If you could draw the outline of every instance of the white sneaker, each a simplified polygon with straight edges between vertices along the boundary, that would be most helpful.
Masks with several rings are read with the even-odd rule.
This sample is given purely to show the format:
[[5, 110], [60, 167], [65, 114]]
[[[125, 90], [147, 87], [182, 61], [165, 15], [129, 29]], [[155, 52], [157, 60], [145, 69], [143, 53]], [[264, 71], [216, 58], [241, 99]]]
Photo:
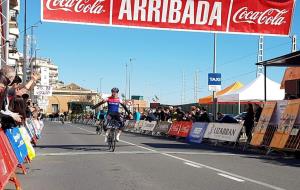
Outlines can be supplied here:
[[116, 140], [119, 142], [120, 140], [120, 136], [119, 132], [116, 136]]

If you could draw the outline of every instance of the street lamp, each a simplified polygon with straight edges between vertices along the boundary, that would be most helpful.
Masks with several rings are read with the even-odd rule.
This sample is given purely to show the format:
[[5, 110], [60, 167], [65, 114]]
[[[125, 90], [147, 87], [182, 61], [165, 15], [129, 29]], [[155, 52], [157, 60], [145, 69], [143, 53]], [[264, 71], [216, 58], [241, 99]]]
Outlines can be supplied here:
[[[135, 59], [136, 58], [131, 58], [129, 59], [131, 68], [129, 70], [129, 78], [128, 76], [129, 80], [128, 78], [129, 88], [129, 99], [131, 99], [131, 81], [132, 67], [132, 63]], [[126, 63], [126, 67], [127, 69], [127, 65]]]
[[[30, 27], [31, 29], [31, 48], [30, 52], [31, 50], [31, 54], [30, 57], [31, 55], [30, 66], [31, 73], [33, 73], [33, 58], [34, 48], [33, 44], [34, 42], [33, 35], [34, 31], [33, 29], [39, 26], [36, 25], [34, 25]], [[35, 48], [35, 66], [36, 64], [36, 51], [40, 49]]]
[[23, 48], [23, 60], [24, 58], [23, 65], [23, 81], [25, 84], [26, 80], [26, 76], [27, 68], [26, 70], [27, 58], [27, 0], [25, 0], [24, 3], [24, 31]]
[[[36, 67], [37, 63], [36, 65], [37, 59], [37, 51], [41, 50], [36, 48], [35, 51], [35, 71], [36, 69], [37, 65]], [[33, 102], [35, 99], [33, 89], [31, 89], [30, 92], [30, 96]], [[33, 69], [33, 59], [31, 62], [31, 77], [32, 75], [34, 70]]]
[[36, 70], [37, 66], [37, 51], [41, 51], [39, 50], [41, 49], [37, 48], [35, 50], [35, 62], [34, 69], [30, 70], [33, 72], [33, 70]]
[[102, 93], [102, 83], [103, 77], [100, 77], [100, 87], [99, 90], [101, 96]]

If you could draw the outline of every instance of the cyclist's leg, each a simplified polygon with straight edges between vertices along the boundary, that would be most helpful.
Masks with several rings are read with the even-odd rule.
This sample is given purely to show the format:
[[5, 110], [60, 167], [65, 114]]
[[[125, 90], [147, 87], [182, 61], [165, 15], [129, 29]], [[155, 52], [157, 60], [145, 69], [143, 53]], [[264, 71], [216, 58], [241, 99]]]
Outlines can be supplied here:
[[119, 141], [120, 139], [120, 138], [122, 131], [123, 127], [123, 123], [121, 119], [120, 114], [116, 115], [115, 119], [118, 121], [119, 125], [119, 129], [117, 131], [116, 140]]
[[106, 119], [104, 120], [106, 120], [104, 125], [105, 137], [105, 143], [107, 143], [108, 137], [110, 132], [110, 128], [107, 127], [110, 121], [111, 118], [112, 120], [112, 116], [108, 115]]

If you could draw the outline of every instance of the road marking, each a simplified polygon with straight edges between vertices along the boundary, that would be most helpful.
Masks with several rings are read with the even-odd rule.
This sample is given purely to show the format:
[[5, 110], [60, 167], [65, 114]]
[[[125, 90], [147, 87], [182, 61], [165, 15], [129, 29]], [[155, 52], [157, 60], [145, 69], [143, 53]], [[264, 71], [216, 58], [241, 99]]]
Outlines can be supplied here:
[[[216, 172], [225, 174], [251, 182], [268, 188], [276, 190], [286, 190], [286, 189], [279, 187], [263, 182], [259, 181], [249, 178], [245, 177], [220, 169], [206, 165], [189, 160], [179, 157], [166, 153], [160, 153], [157, 151], [153, 149], [148, 148], [129, 142], [122, 140], [121, 142], [127, 143], [127, 144], [135, 146], [145, 150], [148, 150], [152, 152], [157, 152], [162, 155], [176, 159], [186, 162], [192, 163], [211, 170], [216, 171]], [[94, 132], [84, 129], [80, 127], [74, 127], [77, 128], [94, 134]]]
[[[170, 154], [187, 155], [200, 155], [219, 156], [232, 156], [231, 154], [213, 153], [208, 153], [184, 152], [166, 151], [159, 151], [155, 152], [149, 151], [124, 151], [106, 152], [103, 149], [104, 148], [98, 148], [101, 149], [99, 152], [69, 152], [59, 153], [53, 152], [37, 153], [37, 156], [52, 156], [71, 155], [95, 155], [100, 154], [98, 155], [105, 154]], [[80, 147], [79, 145], [78, 147]]]
[[201, 166], [188, 162], [184, 162], [184, 164], [197, 168], [203, 168]]
[[239, 182], [244, 182], [246, 181], [232, 176], [221, 173], [218, 173], [218, 175], [219, 175], [226, 178]]

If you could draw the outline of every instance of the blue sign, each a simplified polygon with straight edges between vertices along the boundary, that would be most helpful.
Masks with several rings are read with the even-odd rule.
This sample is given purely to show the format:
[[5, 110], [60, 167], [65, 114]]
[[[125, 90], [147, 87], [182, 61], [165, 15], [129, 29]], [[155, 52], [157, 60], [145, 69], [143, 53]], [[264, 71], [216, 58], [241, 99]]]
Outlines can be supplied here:
[[25, 159], [28, 154], [28, 152], [24, 141], [22, 137], [18, 128], [14, 128], [10, 129], [6, 129], [5, 132], [6, 136], [7, 136], [10, 143], [18, 160], [19, 164], [23, 164], [23, 163]]
[[208, 85], [221, 85], [221, 73], [209, 73], [208, 76]]
[[191, 142], [197, 143], [201, 143], [203, 139], [205, 132], [208, 126], [208, 123], [196, 122], [197, 123], [193, 123], [193, 126], [190, 133], [188, 137], [188, 141]]

